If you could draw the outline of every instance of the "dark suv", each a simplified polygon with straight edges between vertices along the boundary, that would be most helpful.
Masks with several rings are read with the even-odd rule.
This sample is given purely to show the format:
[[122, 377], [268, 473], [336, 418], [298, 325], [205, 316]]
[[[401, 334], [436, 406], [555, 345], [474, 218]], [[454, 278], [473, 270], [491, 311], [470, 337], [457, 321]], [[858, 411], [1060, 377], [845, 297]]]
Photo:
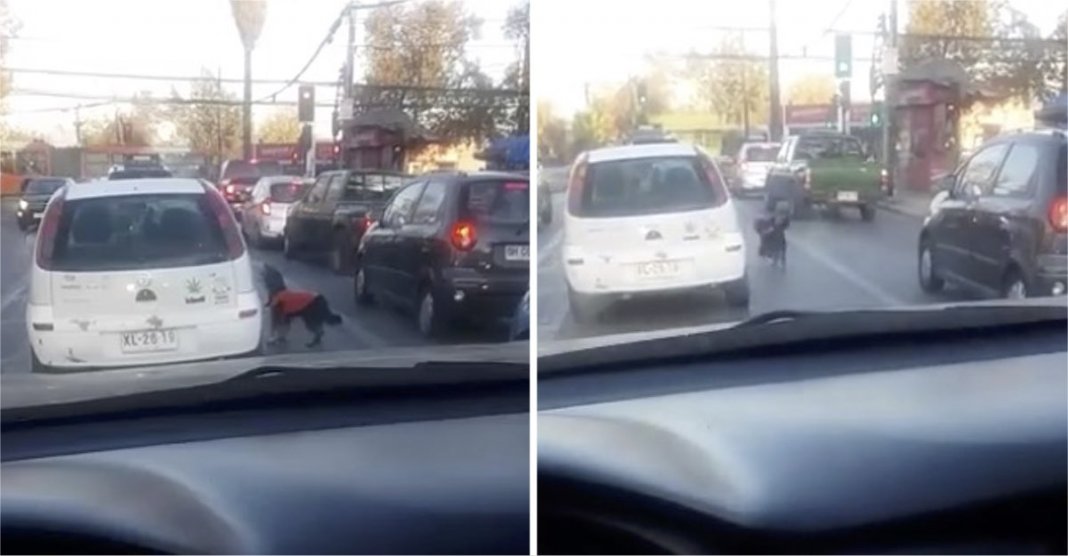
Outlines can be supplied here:
[[505, 173], [481, 172], [427, 175], [401, 187], [386, 205], [381, 219], [363, 235], [356, 258], [354, 286], [357, 302], [364, 305], [377, 297], [413, 310], [419, 330], [427, 337], [439, 336], [452, 321], [460, 319], [503, 324], [513, 317], [517, 304], [529, 288], [529, 177]]
[[1004, 135], [987, 142], [943, 182], [944, 192], [932, 204], [932, 214], [928, 216], [919, 238], [918, 263], [920, 285], [927, 292], [940, 291], [948, 281], [991, 296], [1015, 298], [1064, 294], [1068, 277], [1068, 193], [1066, 189], [1066, 137], [1063, 131], [1051, 130]]
[[21, 185], [21, 192], [16, 211], [17, 223], [20, 230], [25, 231], [37, 223], [40, 219], [48, 202], [54, 193], [64, 186], [74, 182], [70, 178], [62, 177], [34, 177], [25, 179]]

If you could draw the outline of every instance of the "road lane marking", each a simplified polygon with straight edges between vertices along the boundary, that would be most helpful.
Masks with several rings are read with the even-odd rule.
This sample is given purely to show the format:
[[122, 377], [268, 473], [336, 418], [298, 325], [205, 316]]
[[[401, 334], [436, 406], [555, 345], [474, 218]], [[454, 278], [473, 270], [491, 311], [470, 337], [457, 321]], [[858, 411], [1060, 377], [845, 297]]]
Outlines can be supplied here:
[[539, 267], [546, 264], [548, 258], [559, 246], [563, 239], [563, 233], [561, 228], [558, 228], [554, 234], [543, 245], [539, 245], [538, 262]]
[[794, 237], [788, 236], [788, 243], [795, 246], [812, 258], [816, 260], [838, 274], [847, 281], [871, 295], [884, 304], [890, 306], [899, 306], [909, 304], [904, 300], [898, 297], [855, 272], [846, 266], [839, 263], [829, 254], [805, 240]]
[[22, 300], [24, 296], [28, 294], [28, 284], [23, 283], [9, 292], [0, 302], [0, 313], [6, 313], [11, 305], [16, 302]]

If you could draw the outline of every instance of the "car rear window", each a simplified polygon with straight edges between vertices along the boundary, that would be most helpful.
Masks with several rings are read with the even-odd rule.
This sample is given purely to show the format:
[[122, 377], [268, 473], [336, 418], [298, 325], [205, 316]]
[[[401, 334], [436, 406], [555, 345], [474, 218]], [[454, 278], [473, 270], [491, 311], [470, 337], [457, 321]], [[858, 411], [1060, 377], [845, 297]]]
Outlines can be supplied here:
[[349, 177], [341, 200], [352, 202], [375, 201], [387, 201], [405, 182], [406, 177], [400, 175], [351, 173]]
[[233, 160], [226, 164], [222, 178], [229, 179], [240, 177], [248, 178], [249, 177], [260, 177], [259, 172], [255, 165], [249, 162], [237, 160]]
[[618, 217], [688, 211], [716, 207], [727, 199], [721, 185], [712, 183], [697, 157], [651, 157], [647, 158], [607, 161], [590, 164], [575, 215], [587, 217]]
[[26, 188], [26, 193], [35, 195], [46, 194], [52, 194], [65, 184], [65, 180], [59, 179], [37, 179], [30, 181]]
[[778, 146], [751, 146], [746, 148], [744, 160], [751, 162], [770, 162], [775, 160], [779, 149]]
[[850, 157], [863, 158], [864, 152], [860, 142], [857, 138], [831, 135], [823, 136], [819, 135], [801, 136], [796, 149], [799, 154], [803, 153], [811, 159], [825, 159]]
[[255, 169], [259, 176], [264, 177], [283, 175], [283, 169], [281, 164], [276, 161], [259, 161], [255, 163]]
[[54, 245], [53, 268], [58, 271], [90, 271], [129, 270], [203, 265], [224, 262], [229, 259], [224, 235], [205, 194], [160, 194], [156, 195], [137, 195], [69, 200], [64, 203]]
[[283, 182], [273, 183], [270, 187], [271, 202], [284, 203], [292, 203], [297, 201], [303, 197], [304, 193], [308, 188], [308, 184], [298, 181], [294, 182]]
[[530, 197], [529, 181], [522, 179], [513, 180], [489, 180], [468, 182], [464, 186], [461, 202], [466, 217], [479, 221], [486, 222], [522, 223], [529, 222]]
[[173, 177], [171, 172], [164, 170], [154, 170], [142, 169], [140, 170], [125, 170], [113, 172], [108, 175], [108, 179], [113, 181], [118, 180], [153, 178], [164, 178]]

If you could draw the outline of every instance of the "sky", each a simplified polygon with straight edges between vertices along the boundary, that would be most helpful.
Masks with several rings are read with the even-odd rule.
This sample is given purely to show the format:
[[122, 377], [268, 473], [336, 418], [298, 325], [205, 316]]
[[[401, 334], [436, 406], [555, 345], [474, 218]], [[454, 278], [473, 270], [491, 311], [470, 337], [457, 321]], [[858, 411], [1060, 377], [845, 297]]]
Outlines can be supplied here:
[[[228, 0], [9, 0], [10, 11], [22, 23], [18, 39], [10, 40], [7, 66], [12, 68], [69, 70], [147, 75], [199, 76], [202, 67], [220, 70], [223, 78], [243, 77], [243, 51]], [[347, 1], [343, 0], [267, 0], [267, 17], [253, 57], [253, 78], [288, 80], [306, 63]], [[468, 56], [479, 61], [484, 71], [498, 81], [518, 53], [500, 31], [508, 11], [519, 0], [464, 0], [467, 10], [483, 20], [480, 36], [468, 44]], [[58, 76], [15, 73], [13, 86], [17, 89], [127, 97], [146, 89], [158, 96], [169, 96], [172, 85], [185, 95], [188, 83]], [[57, 107], [69, 107], [94, 101], [32, 95], [13, 95], [8, 98], [8, 121], [15, 127], [31, 130], [58, 144], [74, 143], [74, 111], [26, 112]], [[335, 80], [344, 59], [348, 28], [343, 25], [332, 43], [326, 47], [304, 77], [309, 80]], [[317, 109], [315, 136], [330, 137], [330, 108]], [[115, 106], [81, 110], [82, 119], [114, 114]], [[254, 100], [275, 92], [279, 84], [253, 85]], [[336, 90], [331, 87], [317, 89], [317, 102], [333, 102]], [[254, 107], [254, 119], [261, 119], [276, 109], [272, 107]], [[296, 101], [296, 86], [278, 95], [279, 100]], [[241, 83], [226, 86], [241, 98]], [[360, 44], [365, 33], [358, 23], [356, 43]], [[363, 72], [357, 64], [357, 82]]]
[[[716, 27], [768, 28], [769, 0], [665, 0], [643, 1], [583, 0], [532, 0], [532, 77], [536, 99], [551, 102], [555, 113], [566, 117], [585, 107], [586, 85], [593, 92], [624, 81], [630, 76], [643, 74], [646, 54], [658, 52], [680, 55], [689, 52], [711, 52], [728, 32]], [[891, 0], [776, 0], [779, 53], [785, 55], [806, 53], [812, 56], [833, 57], [835, 34], [826, 29], [874, 32], [880, 13], [888, 12]], [[1046, 0], [1010, 0], [1011, 5], [1026, 14], [1045, 36], [1052, 31], [1065, 3]], [[791, 82], [806, 74], [833, 75], [833, 60], [780, 60], [780, 81], [784, 95]], [[870, 61], [854, 60], [851, 87], [853, 102], [867, 102], [870, 98], [868, 80]], [[744, 32], [745, 44], [752, 52], [766, 55], [769, 51], [769, 36], [763, 29]], [[872, 58], [874, 36], [854, 35], [853, 52], [854, 58]], [[898, 0], [899, 30], [903, 32], [907, 21], [907, 0]], [[681, 88], [676, 94], [683, 97], [689, 92]]]

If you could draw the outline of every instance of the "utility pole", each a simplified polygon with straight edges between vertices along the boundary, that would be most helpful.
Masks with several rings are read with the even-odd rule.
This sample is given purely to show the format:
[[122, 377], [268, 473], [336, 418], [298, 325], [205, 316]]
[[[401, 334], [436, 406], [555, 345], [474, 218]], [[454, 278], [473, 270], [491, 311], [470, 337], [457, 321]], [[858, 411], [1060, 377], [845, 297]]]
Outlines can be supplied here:
[[770, 132], [772, 141], [778, 141], [782, 139], [783, 128], [778, 65], [779, 54], [777, 40], [776, 15], [776, 0], [769, 0], [769, 18], [770, 53], [769, 60], [770, 94]]
[[244, 90], [242, 139], [243, 147], [243, 160], [250, 160], [252, 157], [252, 121], [251, 123], [252, 112], [251, 108], [252, 96], [251, 76], [252, 72], [252, 50], [251, 46], [246, 46], [244, 50]]
[[888, 180], [888, 194], [893, 197], [896, 187], [895, 169], [896, 165], [896, 139], [894, 116], [894, 105], [897, 99], [896, 80], [898, 55], [897, 26], [897, 0], [890, 0], [890, 13], [888, 25], [889, 45], [884, 51], [883, 69], [885, 97], [882, 107], [882, 155], [884, 167]]
[[[742, 72], [741, 77], [742, 85], [743, 117], [744, 140], [748, 140], [750, 136], [749, 100], [747, 78], [748, 61], [741, 61]], [[745, 47], [744, 32], [741, 35], [741, 41], [742, 53], [746, 52]]]
[[76, 142], [79, 146], [83, 146], [82, 125], [83, 123], [80, 117], [80, 111], [81, 105], [77, 105], [74, 110], [75, 120], [74, 124], [76, 137]]
[[[215, 127], [216, 139], [216, 155], [217, 157], [215, 170], [217, 171], [221, 169], [223, 154], [222, 139], [221, 120], [220, 105], [215, 105], [215, 117], [216, 123]], [[221, 72], [221, 66], [217, 66], [217, 89], [221, 94], [222, 89]]]

